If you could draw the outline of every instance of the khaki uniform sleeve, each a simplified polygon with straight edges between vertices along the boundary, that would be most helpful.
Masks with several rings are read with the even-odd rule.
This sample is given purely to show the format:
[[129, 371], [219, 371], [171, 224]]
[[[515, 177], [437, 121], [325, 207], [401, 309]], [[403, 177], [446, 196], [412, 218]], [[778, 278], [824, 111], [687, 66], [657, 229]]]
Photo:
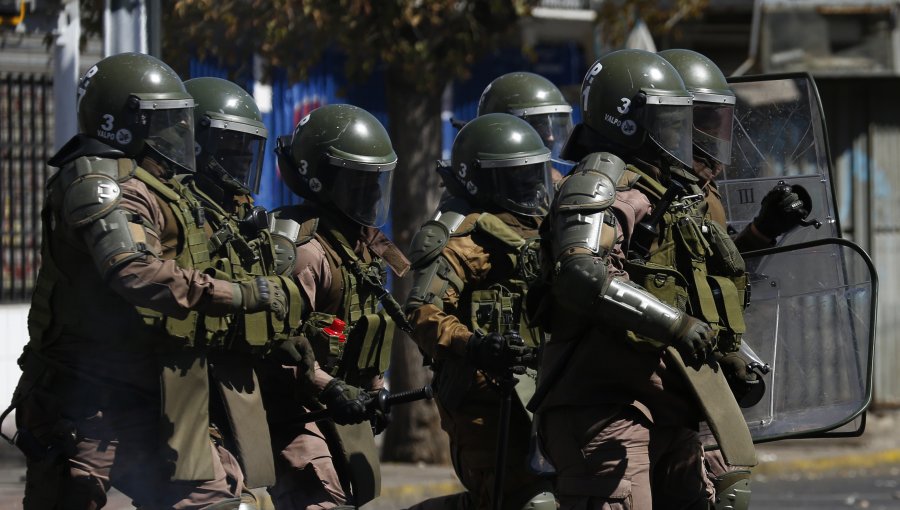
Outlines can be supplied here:
[[324, 249], [318, 240], [313, 239], [296, 248], [296, 263], [294, 267], [294, 279], [303, 292], [310, 310], [317, 310], [317, 296], [321, 290], [329, 289], [333, 283], [333, 276]]
[[627, 280], [629, 278], [623, 267], [630, 238], [635, 226], [651, 211], [651, 205], [649, 200], [644, 194], [637, 190], [628, 190], [616, 193], [616, 198], [612, 208], [617, 220], [617, 240], [607, 260], [607, 268], [611, 277], [617, 277]]
[[[444, 290], [439, 297], [442, 307], [432, 303], [414, 303], [420, 306], [407, 307], [409, 320], [413, 327], [413, 338], [423, 351], [436, 360], [451, 356], [463, 356], [465, 352], [465, 345], [472, 333], [455, 315], [458, 309], [461, 294], [465, 286], [483, 280], [491, 266], [488, 253], [468, 236], [451, 238], [440, 256], [448, 265], [455, 276], [454, 280], [463, 283], [459, 288], [450, 281], [445, 281]], [[415, 277], [426, 272], [427, 268], [416, 270]], [[432, 264], [439, 263], [437, 259]]]
[[143, 183], [136, 179], [130, 179], [120, 184], [122, 195], [121, 208], [141, 216], [146, 237], [147, 255], [124, 264], [113, 275], [110, 281], [111, 288], [129, 302], [137, 306], [147, 307], [177, 318], [183, 318], [193, 309], [213, 315], [224, 315], [233, 311], [233, 290], [230, 282], [213, 278], [197, 270], [179, 267], [174, 260], [162, 260], [161, 232], [174, 226], [167, 224], [159, 202]]

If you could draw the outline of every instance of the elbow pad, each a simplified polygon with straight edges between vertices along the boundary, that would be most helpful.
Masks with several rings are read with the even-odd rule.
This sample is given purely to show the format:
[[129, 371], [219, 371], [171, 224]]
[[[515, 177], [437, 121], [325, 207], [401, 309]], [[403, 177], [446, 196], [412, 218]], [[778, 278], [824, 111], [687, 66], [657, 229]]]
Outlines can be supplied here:
[[122, 192], [118, 182], [119, 172], [117, 161], [104, 159], [82, 157], [76, 160], [73, 166], [65, 170], [72, 179], [65, 190], [62, 208], [63, 219], [69, 226], [82, 231], [82, 238], [101, 275], [105, 278], [121, 265], [147, 254], [146, 235], [141, 218], [121, 208]]
[[643, 288], [630, 282], [615, 277], [610, 279], [608, 284], [600, 296], [599, 311], [604, 320], [615, 321], [616, 325], [640, 335], [669, 344], [674, 337], [684, 315], [683, 312], [663, 302]]

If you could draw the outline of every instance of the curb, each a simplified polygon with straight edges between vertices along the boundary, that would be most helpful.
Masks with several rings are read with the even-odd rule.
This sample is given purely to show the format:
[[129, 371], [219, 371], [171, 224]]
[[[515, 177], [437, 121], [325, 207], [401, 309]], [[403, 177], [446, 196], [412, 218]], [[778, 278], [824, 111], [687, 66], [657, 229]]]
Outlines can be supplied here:
[[382, 487], [380, 498], [393, 498], [406, 500], [413, 499], [423, 499], [457, 493], [465, 490], [461, 483], [455, 480], [447, 480], [421, 483], [417, 484], [413, 483], [386, 487]]
[[789, 473], [818, 474], [839, 470], [872, 468], [894, 464], [900, 464], [900, 449], [890, 449], [885, 451], [854, 454], [840, 455], [829, 457], [763, 462], [751, 470], [754, 476], [775, 476]]

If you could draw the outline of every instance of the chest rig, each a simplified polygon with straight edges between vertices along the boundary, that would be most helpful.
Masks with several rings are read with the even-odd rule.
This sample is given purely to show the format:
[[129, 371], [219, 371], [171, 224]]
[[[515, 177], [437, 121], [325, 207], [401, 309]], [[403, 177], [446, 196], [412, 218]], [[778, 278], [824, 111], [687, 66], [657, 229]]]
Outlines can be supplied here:
[[749, 301], [749, 284], [744, 262], [733, 242], [722, 225], [712, 220], [704, 193], [694, 184], [678, 193], [667, 193], [667, 187], [635, 167], [629, 165], [628, 169], [642, 176], [634, 187], [647, 195], [653, 203], [666, 208], [657, 225], [658, 231], [647, 257], [635, 256], [634, 250], [630, 250], [626, 268], [631, 278], [661, 300], [709, 323], [718, 334], [718, 349], [724, 353], [739, 350], [742, 336], [746, 330], [742, 313]]
[[310, 341], [320, 366], [334, 377], [339, 377], [351, 384], [359, 385], [386, 371], [390, 360], [390, 350], [398, 317], [404, 321], [398, 304], [386, 289], [388, 264], [369, 250], [363, 258], [356, 254], [343, 234], [328, 221], [327, 217], [296, 209], [277, 210], [270, 223], [276, 247], [277, 267], [294, 267], [291, 257], [294, 248], [315, 239], [322, 245], [334, 279], [330, 289], [316, 289], [317, 309], [306, 316], [301, 329]]
[[[537, 231], [527, 232], [519, 232], [505, 223], [502, 219], [489, 213], [481, 213], [472, 224], [468, 233], [464, 229], [450, 234], [463, 235], [474, 232], [480, 232], [499, 242], [503, 249], [503, 269], [508, 269], [488, 281], [486, 287], [473, 290], [468, 296], [464, 293], [462, 300], [462, 310], [469, 309], [468, 317], [462, 317], [472, 331], [485, 335], [494, 332], [502, 334], [511, 331], [518, 331], [528, 347], [539, 347], [542, 341], [542, 337], [539, 328], [529, 326], [526, 310], [526, 297], [529, 286], [540, 278], [540, 238]], [[467, 297], [469, 298], [469, 303], [465, 303]]]
[[[241, 345], [252, 348], [263, 348], [285, 339], [300, 326], [302, 313], [302, 300], [299, 288], [294, 282], [291, 273], [276, 264], [275, 246], [272, 233], [264, 225], [266, 218], [262, 217], [259, 225], [252, 221], [253, 208], [247, 203], [238, 204], [234, 212], [230, 213], [198, 189], [192, 180], [187, 183], [201, 203], [205, 214], [211, 267], [206, 271], [218, 279], [233, 281], [247, 280], [259, 276], [269, 277], [270, 284], [279, 285], [288, 298], [289, 307], [287, 317], [280, 321], [270, 312], [261, 312], [223, 317], [203, 316], [201, 338], [209, 344], [233, 347]], [[247, 227], [241, 228], [241, 218], [246, 218]]]

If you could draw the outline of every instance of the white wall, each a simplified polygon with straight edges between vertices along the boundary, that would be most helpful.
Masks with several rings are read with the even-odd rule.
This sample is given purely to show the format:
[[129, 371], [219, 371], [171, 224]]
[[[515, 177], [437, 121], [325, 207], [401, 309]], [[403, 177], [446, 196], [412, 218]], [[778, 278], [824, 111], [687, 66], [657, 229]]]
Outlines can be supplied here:
[[28, 340], [27, 321], [29, 304], [17, 304], [13, 305], [0, 305], [0, 338], [3, 338], [0, 342], [0, 412], [8, 406], [13, 392], [20, 376], [21, 372], [16, 362]]

